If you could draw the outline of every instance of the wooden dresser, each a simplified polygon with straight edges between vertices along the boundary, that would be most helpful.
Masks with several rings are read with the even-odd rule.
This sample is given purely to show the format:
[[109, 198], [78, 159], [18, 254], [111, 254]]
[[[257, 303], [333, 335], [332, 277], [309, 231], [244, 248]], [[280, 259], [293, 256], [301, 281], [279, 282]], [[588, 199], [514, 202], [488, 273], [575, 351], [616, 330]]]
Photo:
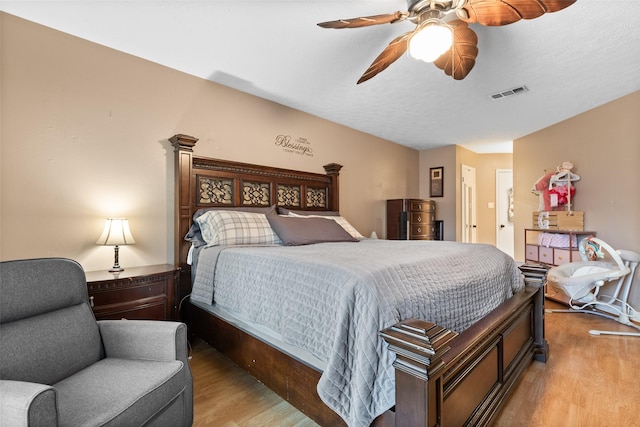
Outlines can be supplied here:
[[179, 268], [167, 264], [142, 267], [127, 268], [118, 274], [102, 271], [86, 272], [88, 291], [93, 310], [97, 320], [110, 319], [133, 319], [164, 320], [177, 318], [177, 305], [175, 296], [179, 282]]
[[435, 201], [426, 199], [391, 199], [387, 201], [386, 217], [387, 223], [387, 239], [394, 240], [436, 240]]

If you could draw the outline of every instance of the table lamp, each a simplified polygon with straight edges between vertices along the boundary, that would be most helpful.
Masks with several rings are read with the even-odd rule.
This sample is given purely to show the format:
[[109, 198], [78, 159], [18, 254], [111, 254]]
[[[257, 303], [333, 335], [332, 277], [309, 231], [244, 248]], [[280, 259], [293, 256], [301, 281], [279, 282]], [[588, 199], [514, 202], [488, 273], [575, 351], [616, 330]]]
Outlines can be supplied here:
[[104, 229], [98, 240], [95, 243], [99, 245], [114, 246], [114, 266], [108, 271], [113, 272], [120, 272], [124, 270], [119, 264], [119, 245], [126, 245], [135, 244], [135, 241], [131, 233], [127, 219], [121, 218], [108, 218], [105, 223]]

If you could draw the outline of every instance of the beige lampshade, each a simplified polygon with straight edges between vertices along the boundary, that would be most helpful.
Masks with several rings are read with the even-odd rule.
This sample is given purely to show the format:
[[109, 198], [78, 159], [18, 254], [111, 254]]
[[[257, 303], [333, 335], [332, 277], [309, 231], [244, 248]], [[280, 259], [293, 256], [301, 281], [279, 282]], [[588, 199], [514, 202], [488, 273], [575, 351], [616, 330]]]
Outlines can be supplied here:
[[105, 223], [104, 230], [96, 242], [96, 244], [101, 245], [115, 246], [118, 245], [128, 245], [135, 244], [135, 240], [132, 235], [129, 227], [128, 220], [123, 218], [108, 218]]

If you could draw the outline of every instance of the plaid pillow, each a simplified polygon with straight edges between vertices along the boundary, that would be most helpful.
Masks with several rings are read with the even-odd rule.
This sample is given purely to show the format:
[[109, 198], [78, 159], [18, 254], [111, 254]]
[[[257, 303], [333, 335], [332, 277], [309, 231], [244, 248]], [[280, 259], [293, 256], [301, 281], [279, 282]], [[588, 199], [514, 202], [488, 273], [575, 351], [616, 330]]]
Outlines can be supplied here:
[[193, 221], [191, 226], [184, 238], [186, 240], [191, 242], [194, 247], [206, 246], [207, 242], [203, 239], [199, 225], [196, 219], [206, 212], [213, 210], [217, 210], [230, 211], [228, 210], [247, 212], [270, 214], [275, 213], [276, 205], [273, 205], [268, 207], [226, 207], [204, 208], [198, 209], [193, 216]]
[[248, 212], [234, 211], [211, 210], [204, 213], [196, 219], [201, 230], [202, 236], [208, 246], [223, 245], [277, 244], [283, 244], [280, 239], [270, 226], [265, 214]]

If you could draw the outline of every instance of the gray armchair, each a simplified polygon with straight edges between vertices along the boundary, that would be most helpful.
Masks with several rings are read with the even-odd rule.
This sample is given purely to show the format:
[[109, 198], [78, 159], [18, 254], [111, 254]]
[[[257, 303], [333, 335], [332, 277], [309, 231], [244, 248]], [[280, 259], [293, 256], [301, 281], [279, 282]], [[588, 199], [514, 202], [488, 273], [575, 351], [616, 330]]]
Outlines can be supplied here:
[[178, 322], [113, 320], [96, 321], [89, 305], [85, 274], [81, 266], [74, 261], [60, 258], [7, 261], [0, 263], [0, 425], [8, 427], [19, 426], [168, 426], [191, 426], [193, 419], [193, 386], [187, 351], [186, 326]]

